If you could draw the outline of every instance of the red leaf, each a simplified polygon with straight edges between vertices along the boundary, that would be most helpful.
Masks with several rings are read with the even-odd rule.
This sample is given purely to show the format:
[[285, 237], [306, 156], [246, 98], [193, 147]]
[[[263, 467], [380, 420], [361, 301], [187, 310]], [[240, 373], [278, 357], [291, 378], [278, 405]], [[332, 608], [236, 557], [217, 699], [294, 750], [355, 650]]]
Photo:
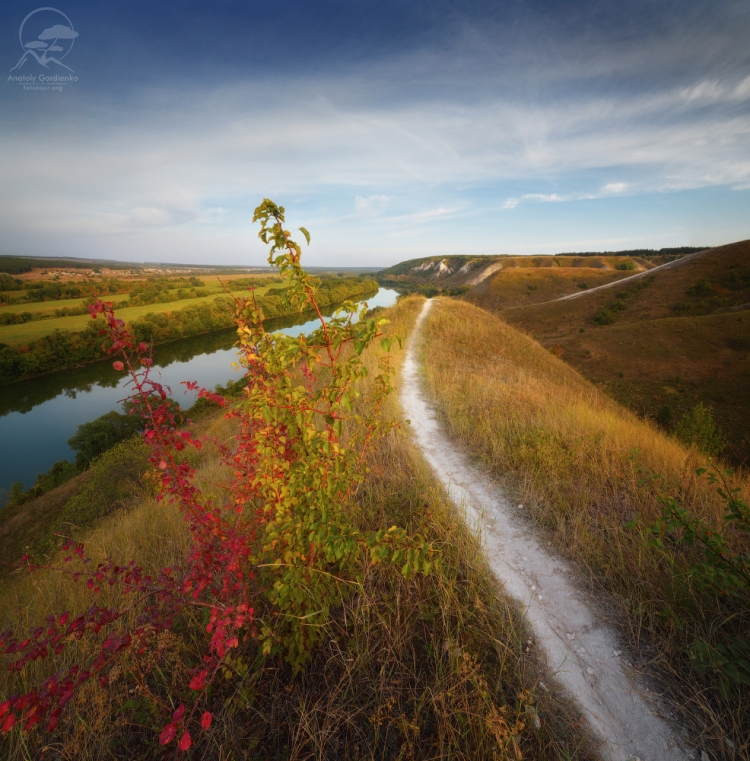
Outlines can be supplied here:
[[16, 717], [14, 713], [9, 713], [5, 718], [2, 725], [1, 729], [3, 733], [7, 733], [12, 727], [16, 721]]
[[190, 689], [198, 691], [198, 690], [202, 690], [205, 684], [207, 675], [207, 670], [203, 670], [197, 674], [193, 677], [190, 683]]
[[163, 729], [160, 736], [159, 741], [161, 745], [165, 745], [172, 741], [176, 735], [177, 731], [177, 726], [173, 723], [168, 723]]
[[115, 361], [113, 364], [113, 368], [117, 371], [121, 371], [120, 372], [124, 370], [124, 366], [123, 362], [119, 361]]
[[173, 722], [179, 722], [182, 718], [184, 714], [185, 710], [184, 704], [181, 704], [178, 708], [174, 713], [172, 719]]
[[212, 714], [207, 711], [202, 714], [201, 720], [201, 727], [205, 730], [209, 730], [212, 720]]
[[180, 750], [184, 751], [188, 750], [192, 743], [190, 733], [186, 730], [182, 735], [179, 741], [178, 746]]

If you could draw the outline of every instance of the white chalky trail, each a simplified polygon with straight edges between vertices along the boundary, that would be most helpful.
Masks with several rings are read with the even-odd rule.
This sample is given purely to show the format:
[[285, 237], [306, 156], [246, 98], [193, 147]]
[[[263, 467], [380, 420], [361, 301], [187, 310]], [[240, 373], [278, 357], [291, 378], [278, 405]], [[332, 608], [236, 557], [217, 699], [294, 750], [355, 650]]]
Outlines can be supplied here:
[[657, 714], [657, 708], [645, 700], [635, 683], [625, 673], [622, 658], [617, 657], [619, 642], [615, 631], [603, 623], [586, 604], [570, 580], [572, 571], [566, 562], [549, 554], [529, 529], [521, 526], [513, 514], [515, 510], [497, 486], [492, 485], [450, 441], [440, 426], [421, 389], [416, 354], [420, 328], [433, 303], [427, 300], [416, 321], [403, 364], [400, 400], [420, 448], [454, 504], [465, 511], [469, 524], [479, 532], [491, 566], [508, 593], [522, 604], [526, 618], [534, 633], [537, 646], [545, 653], [550, 668], [564, 687], [577, 702], [596, 736], [601, 740], [600, 753], [604, 761], [625, 761], [634, 757], [645, 761], [681, 761], [693, 757], [681, 747], [676, 735]]

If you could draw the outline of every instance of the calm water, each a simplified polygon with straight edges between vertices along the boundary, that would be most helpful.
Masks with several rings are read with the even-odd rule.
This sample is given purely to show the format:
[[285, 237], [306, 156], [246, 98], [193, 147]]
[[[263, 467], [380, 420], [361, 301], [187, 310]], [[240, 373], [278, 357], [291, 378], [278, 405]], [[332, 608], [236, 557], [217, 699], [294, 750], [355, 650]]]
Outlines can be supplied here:
[[[111, 359], [94, 364], [25, 381], [0, 388], [0, 489], [8, 490], [12, 482], [21, 481], [26, 489], [33, 485], [37, 475], [49, 469], [55, 462], [63, 459], [74, 460], [75, 454], [66, 443], [80, 424], [91, 421], [113, 409], [121, 411], [121, 402], [129, 393], [125, 386], [127, 378], [112, 368]], [[242, 376], [230, 366], [238, 357], [233, 346], [237, 336], [233, 328], [179, 340], [154, 349], [154, 363], [160, 374], [162, 383], [171, 387], [173, 397], [184, 407], [190, 406], [196, 398], [196, 392], [185, 392], [182, 381], [196, 381], [200, 386], [211, 388]], [[313, 330], [320, 323], [306, 315], [268, 320], [266, 329], [296, 336]], [[380, 289], [376, 294], [365, 299], [369, 306], [390, 306], [395, 303], [398, 293], [389, 289]]]

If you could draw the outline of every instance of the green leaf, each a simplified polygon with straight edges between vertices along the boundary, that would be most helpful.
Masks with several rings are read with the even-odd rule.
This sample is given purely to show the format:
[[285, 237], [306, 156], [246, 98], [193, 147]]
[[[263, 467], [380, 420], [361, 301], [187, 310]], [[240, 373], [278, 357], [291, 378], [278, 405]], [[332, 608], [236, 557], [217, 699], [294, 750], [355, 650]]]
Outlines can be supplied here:
[[300, 226], [299, 230], [304, 236], [306, 240], [308, 245], [310, 244], [310, 235], [306, 228]]

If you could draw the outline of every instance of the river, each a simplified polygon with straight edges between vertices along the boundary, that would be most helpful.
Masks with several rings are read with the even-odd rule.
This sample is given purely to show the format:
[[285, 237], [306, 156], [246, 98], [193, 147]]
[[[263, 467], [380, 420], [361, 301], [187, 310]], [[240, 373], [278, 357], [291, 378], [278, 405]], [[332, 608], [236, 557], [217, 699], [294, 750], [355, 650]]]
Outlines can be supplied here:
[[[74, 461], [75, 453], [66, 443], [81, 424], [91, 421], [112, 410], [122, 411], [121, 402], [129, 393], [125, 387], [128, 377], [113, 369], [110, 359], [24, 381], [0, 388], [0, 489], [9, 490], [12, 482], [21, 482], [25, 489], [32, 486], [38, 474], [46, 471], [57, 461], [66, 459]], [[160, 382], [172, 388], [172, 396], [184, 407], [190, 406], [196, 398], [196, 392], [186, 392], [181, 381], [195, 381], [201, 386], [210, 389], [242, 376], [230, 366], [237, 358], [235, 329], [229, 329], [182, 339], [154, 348], [154, 365], [161, 375]], [[266, 329], [293, 335], [310, 332], [320, 323], [306, 314], [267, 320]], [[398, 295], [394, 290], [381, 288], [373, 295], [362, 299], [357, 303], [367, 302], [370, 308], [394, 305]]]

